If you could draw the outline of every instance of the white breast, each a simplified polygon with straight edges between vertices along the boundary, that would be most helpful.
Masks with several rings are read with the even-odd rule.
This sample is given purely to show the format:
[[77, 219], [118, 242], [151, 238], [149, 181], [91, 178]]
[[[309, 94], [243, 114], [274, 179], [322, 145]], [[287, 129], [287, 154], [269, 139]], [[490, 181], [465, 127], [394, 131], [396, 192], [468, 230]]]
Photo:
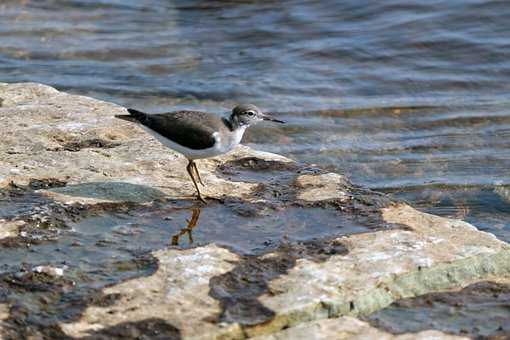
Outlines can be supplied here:
[[212, 157], [226, 153], [232, 150], [241, 140], [246, 129], [246, 127], [241, 127], [230, 133], [225, 137], [221, 139], [219, 132], [212, 133], [216, 141], [213, 147], [197, 150], [188, 148], [174, 142], [152, 130], [142, 125], [139, 125], [143, 128], [164, 145], [169, 148], [184, 155], [186, 158], [191, 160], [196, 159], [200, 159]]
[[243, 136], [247, 126], [242, 126], [237, 129], [229, 134], [228, 134], [226, 138], [221, 138], [219, 133], [215, 132], [213, 135], [216, 141], [215, 145], [220, 153], [220, 154], [229, 152], [237, 145], [241, 142]]

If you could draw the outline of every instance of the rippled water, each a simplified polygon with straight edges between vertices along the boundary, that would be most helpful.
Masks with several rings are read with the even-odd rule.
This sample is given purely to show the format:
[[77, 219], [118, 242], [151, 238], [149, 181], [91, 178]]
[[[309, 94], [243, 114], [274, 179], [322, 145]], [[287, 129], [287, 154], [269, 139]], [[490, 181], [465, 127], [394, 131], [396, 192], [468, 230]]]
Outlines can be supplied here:
[[19, 1], [7, 0], [0, 3], [0, 82], [34, 81], [50, 84], [60, 89], [113, 101], [123, 105], [155, 111], [187, 107], [225, 112], [237, 102], [248, 101], [281, 115], [289, 123], [283, 127], [258, 127], [249, 132], [245, 141], [257, 148], [284, 154], [297, 159], [321, 164], [343, 172], [357, 183], [393, 193], [427, 211], [464, 219], [510, 242], [510, 34], [510, 5], [505, 1], [454, 0], [450, 1], [267, 1], [59, 0]]

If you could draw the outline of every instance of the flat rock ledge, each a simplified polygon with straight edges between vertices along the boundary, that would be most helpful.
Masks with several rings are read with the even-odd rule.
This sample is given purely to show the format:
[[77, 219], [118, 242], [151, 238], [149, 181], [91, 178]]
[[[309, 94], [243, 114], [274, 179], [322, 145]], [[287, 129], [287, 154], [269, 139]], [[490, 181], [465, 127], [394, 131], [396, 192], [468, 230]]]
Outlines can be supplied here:
[[[413, 334], [392, 335], [358, 319], [390, 305], [395, 301], [432, 292], [457, 290], [480, 281], [498, 280], [510, 276], [510, 250], [509, 245], [463, 221], [444, 218], [420, 212], [405, 204], [351, 185], [343, 176], [298, 164], [284, 157], [240, 146], [231, 154], [199, 162], [203, 180], [208, 183], [204, 193], [219, 205], [234, 202], [280, 210], [291, 206], [303, 209], [332, 209], [371, 228], [365, 232], [327, 238], [321, 241], [288, 243], [256, 255], [246, 255], [214, 243], [187, 249], [169, 246], [152, 252], [158, 268], [150, 275], [128, 279], [101, 289], [102, 295], [115, 297], [109, 303], [89, 305], [72, 319], [59, 319], [56, 325], [61, 335], [76, 338], [115, 335], [112, 330], [142, 324], [151, 331], [147, 338], [220, 339], [240, 339], [254, 337], [258, 339], [363, 338], [394, 339], [456, 339], [460, 337], [431, 330]], [[114, 203], [149, 204], [153, 201], [191, 199], [194, 191], [185, 171], [186, 161], [180, 156], [167, 150], [136, 126], [117, 120], [112, 116], [126, 112], [123, 107], [90, 98], [63, 93], [44, 85], [28, 84], [0, 84], [0, 129], [3, 139], [0, 149], [0, 185], [5, 190], [26, 190], [64, 208], [79, 204], [82, 208]], [[0, 217], [0, 238], [13, 239], [22, 232], [30, 211]], [[261, 183], [230, 179], [248, 168], [252, 171], [277, 173], [274, 178]], [[0, 301], [0, 329], [14, 326], [6, 321], [13, 318], [13, 310], [7, 301]], [[139, 335], [134, 329], [126, 338]]]
[[382, 331], [354, 317], [345, 316], [343, 317], [320, 320], [303, 323], [294, 327], [268, 335], [254, 337], [253, 340], [284, 340], [288, 339], [301, 340], [313, 339], [317, 340], [340, 339], [338, 340], [349, 339], [356, 339], [401, 340], [428, 340], [432, 339], [453, 340], [466, 340], [471, 338], [461, 336], [451, 335], [435, 330], [428, 330], [415, 333], [408, 333], [396, 335]]

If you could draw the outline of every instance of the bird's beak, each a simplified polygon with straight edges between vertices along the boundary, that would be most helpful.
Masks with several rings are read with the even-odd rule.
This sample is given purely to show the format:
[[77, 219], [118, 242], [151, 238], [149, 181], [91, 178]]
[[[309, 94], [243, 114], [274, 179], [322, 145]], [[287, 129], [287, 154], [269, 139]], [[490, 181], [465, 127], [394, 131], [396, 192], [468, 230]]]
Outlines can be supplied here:
[[265, 114], [263, 114], [262, 119], [267, 121], [271, 121], [284, 124], [285, 122], [274, 118], [269, 115]]

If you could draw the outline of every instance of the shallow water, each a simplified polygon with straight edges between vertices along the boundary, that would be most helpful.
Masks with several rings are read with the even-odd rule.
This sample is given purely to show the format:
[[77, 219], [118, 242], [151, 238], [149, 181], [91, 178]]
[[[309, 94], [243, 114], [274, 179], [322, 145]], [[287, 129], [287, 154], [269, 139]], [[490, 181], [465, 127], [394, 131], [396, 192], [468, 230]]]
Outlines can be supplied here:
[[[271, 268], [273, 257], [254, 256], [272, 252], [286, 261], [285, 269], [276, 261], [271, 276], [276, 277], [295, 265], [296, 259], [306, 256], [324, 260], [333, 255], [348, 252], [343, 244], [332, 241], [343, 235], [372, 231], [373, 229], [398, 227], [380, 223], [371, 223], [370, 219], [340, 209], [312, 207], [252, 205], [236, 200], [221, 202], [212, 201], [206, 206], [198, 206], [194, 200], [185, 201], [160, 200], [149, 205], [118, 203], [99, 204], [95, 206], [63, 205], [27, 188], [12, 188], [0, 192], [0, 218], [9, 218], [14, 214], [25, 222], [18, 237], [5, 238], [0, 241], [2, 250], [0, 269], [0, 302], [11, 307], [8, 320], [3, 322], [16, 338], [25, 338], [31, 334], [43, 334], [48, 338], [63, 338], [62, 331], [56, 323], [78, 318], [85, 307], [96, 304], [103, 305], [116, 301], [116, 294], [104, 295], [100, 289], [131, 278], [151, 275], [159, 267], [152, 251], [169, 248], [184, 249], [214, 243], [221, 247], [226, 247], [239, 255], [238, 269], [243, 271], [245, 261], [267, 261], [266, 266], [257, 269], [265, 271]], [[253, 300], [264, 291], [258, 281], [257, 288], [240, 289], [239, 294]], [[60, 270], [63, 274], [39, 273], [41, 265], [55, 273]], [[254, 322], [253, 314], [247, 314], [247, 320]], [[220, 286], [222, 281], [220, 276], [215, 277]], [[23, 199], [30, 204], [21, 205]]]
[[[2, 251], [2, 265], [0, 274], [10, 272], [25, 266], [31, 268], [38, 265], [69, 266], [83, 275], [101, 275], [113, 280], [119, 280], [118, 273], [114, 268], [114, 264], [124, 261], [134, 261], [137, 255], [149, 253], [154, 250], [175, 246], [181, 249], [203, 245], [213, 242], [223, 247], [227, 247], [240, 254], [259, 254], [269, 252], [285, 242], [301, 242], [369, 231], [373, 228], [351, 219], [351, 217], [331, 209], [290, 207], [279, 211], [263, 211], [256, 214], [246, 214], [246, 206], [227, 205], [212, 203], [203, 208], [194, 207], [192, 202], [183, 202], [176, 204], [164, 204], [146, 208], [140, 207], [131, 209], [89, 214], [75, 219], [67, 218], [64, 226], [47, 225], [39, 234], [33, 234], [31, 228], [24, 228], [26, 244], [32, 243], [28, 252], [26, 247], [4, 247]], [[98, 284], [104, 279], [95, 277], [92, 281]], [[103, 266], [110, 266], [111, 272]], [[58, 237], [48, 238], [57, 233]]]
[[510, 98], [510, 6], [504, 1], [350, 1], [119, 1], [77, 0], [11, 1], [0, 4], [0, 82], [33, 81], [46, 83], [71, 92], [98, 97], [124, 105], [155, 111], [186, 107], [225, 112], [237, 102], [248, 101], [280, 114], [289, 124], [282, 126], [257, 127], [248, 133], [245, 142], [257, 148], [284, 154], [297, 159], [321, 164], [345, 173], [356, 183], [394, 193], [428, 211], [446, 216], [461, 217], [505, 240], [510, 240], [510, 201], [497, 193], [510, 187]]

